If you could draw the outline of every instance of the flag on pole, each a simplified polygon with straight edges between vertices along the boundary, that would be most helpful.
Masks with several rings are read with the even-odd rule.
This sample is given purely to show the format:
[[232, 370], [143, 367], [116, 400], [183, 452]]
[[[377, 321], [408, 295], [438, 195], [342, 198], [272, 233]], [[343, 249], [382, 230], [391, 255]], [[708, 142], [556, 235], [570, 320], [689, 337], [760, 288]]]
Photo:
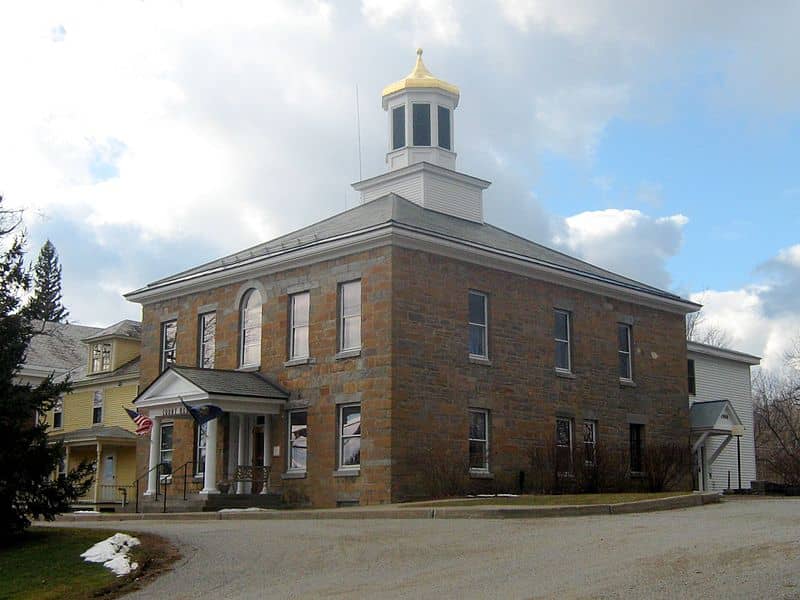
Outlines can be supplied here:
[[202, 425], [216, 418], [224, 412], [220, 407], [213, 405], [204, 405], [197, 407], [190, 406], [180, 397], [181, 402], [198, 425]]
[[135, 411], [125, 408], [126, 411], [137, 427], [136, 432], [137, 435], [145, 435], [150, 432], [153, 426], [153, 421], [147, 416]]

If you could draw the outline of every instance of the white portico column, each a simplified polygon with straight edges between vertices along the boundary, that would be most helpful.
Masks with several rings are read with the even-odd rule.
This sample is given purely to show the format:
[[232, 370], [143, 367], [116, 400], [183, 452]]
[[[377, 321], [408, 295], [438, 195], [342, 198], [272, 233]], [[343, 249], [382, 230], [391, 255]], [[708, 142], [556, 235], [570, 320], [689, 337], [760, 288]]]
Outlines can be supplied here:
[[218, 417], [207, 422], [206, 427], [206, 449], [204, 469], [204, 486], [200, 493], [203, 494], [215, 494], [219, 493], [217, 486], [217, 445]]
[[149, 470], [147, 484], [147, 489], [143, 495], [147, 496], [155, 495], [158, 485], [158, 470], [154, 468], [159, 461], [161, 417], [151, 417], [153, 424], [150, 433], [149, 460], [148, 465]]
[[[264, 415], [263, 438], [263, 466], [268, 467], [271, 465], [271, 445], [270, 434], [271, 424], [270, 415]], [[269, 477], [265, 476], [261, 492], [263, 494], [268, 493], [268, 485]]]
[[[238, 434], [238, 444], [237, 467], [246, 465], [246, 456], [247, 418], [243, 413], [237, 416], [239, 421]], [[237, 484], [236, 494], [245, 494], [245, 481], [238, 481]]]

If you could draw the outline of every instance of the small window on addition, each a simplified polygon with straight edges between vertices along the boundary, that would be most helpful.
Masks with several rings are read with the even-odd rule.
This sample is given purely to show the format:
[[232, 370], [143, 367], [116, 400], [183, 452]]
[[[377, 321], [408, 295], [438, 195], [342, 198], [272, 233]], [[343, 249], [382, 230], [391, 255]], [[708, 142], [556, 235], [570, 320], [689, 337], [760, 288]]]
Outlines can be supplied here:
[[695, 365], [695, 361], [689, 358], [688, 363], [688, 391], [690, 395], [696, 395], [696, 384]]

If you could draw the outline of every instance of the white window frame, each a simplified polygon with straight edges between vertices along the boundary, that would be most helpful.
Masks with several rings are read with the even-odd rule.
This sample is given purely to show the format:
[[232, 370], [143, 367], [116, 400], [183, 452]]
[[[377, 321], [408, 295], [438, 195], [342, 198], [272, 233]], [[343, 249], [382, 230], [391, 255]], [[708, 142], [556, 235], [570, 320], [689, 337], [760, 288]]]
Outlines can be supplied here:
[[[310, 327], [310, 292], [306, 291], [290, 295], [289, 343], [290, 346], [289, 359], [294, 360], [308, 358], [310, 354], [310, 338], [308, 334]], [[308, 298], [307, 306], [306, 323], [305, 325], [296, 325], [297, 310], [296, 300], [303, 295]], [[306, 352], [302, 354], [297, 353], [295, 337], [295, 332], [301, 329], [305, 329], [307, 333], [307, 345]]]
[[[618, 356], [626, 356], [628, 369], [628, 378], [619, 373], [619, 377], [621, 381], [629, 382], [633, 381], [632, 356], [632, 327], [630, 324], [622, 323], [617, 323], [617, 334]], [[627, 340], [627, 351], [623, 350], [619, 348], [619, 328], [625, 328]], [[617, 369], [619, 370], [619, 359]]]
[[[347, 321], [358, 319], [360, 326], [364, 323], [361, 322], [362, 316], [362, 287], [360, 278], [352, 281], [344, 282], [339, 284], [339, 352], [347, 352], [360, 350], [362, 346], [362, 337], [361, 326], [359, 329], [359, 339], [357, 345], [346, 347], [345, 342], [346, 337], [345, 333], [347, 326]], [[353, 314], [345, 315], [344, 298], [346, 286], [358, 285], [359, 292], [358, 296], [359, 300], [358, 308], [358, 312]]]
[[207, 445], [207, 423], [201, 424], [203, 425], [195, 424], [194, 464], [194, 477], [200, 477], [204, 475], [205, 461], [205, 454], [208, 450]]
[[[468, 444], [474, 442], [483, 444], [484, 449], [483, 454], [483, 467], [474, 467], [470, 465], [470, 472], [486, 473], [490, 472], [490, 439], [489, 435], [490, 427], [490, 412], [488, 409], [476, 408], [468, 408], [469, 418]], [[484, 427], [483, 438], [473, 438], [471, 434], [471, 417], [473, 413], [482, 414], [484, 418]]]
[[[469, 354], [470, 358], [488, 359], [489, 355], [488, 340], [488, 294], [475, 290], [469, 290], [468, 297], [468, 312], [469, 314], [469, 296], [475, 295], [481, 297], [483, 300], [484, 324], [471, 322], [468, 315], [468, 327], [470, 331], [473, 326], [482, 328], [484, 354], [475, 354], [470, 351]], [[468, 344], [471, 337], [471, 331], [468, 332]]]
[[[61, 429], [64, 427], [64, 423], [63, 398], [59, 398], [54, 405], [53, 410], [53, 429]], [[56, 414], [60, 415], [60, 424], [56, 426]]]
[[[287, 472], [294, 473], [304, 473], [307, 471], [308, 451], [308, 409], [289, 410], [287, 422], [288, 426], [287, 437], [288, 435], [287, 444], [288, 451], [287, 454]], [[306, 466], [303, 468], [293, 466], [293, 452], [294, 448], [292, 432], [293, 422], [294, 415], [300, 414], [304, 413], [306, 417]]]
[[112, 361], [112, 344], [109, 342], [98, 342], [92, 345], [92, 362], [91, 369], [93, 373], [103, 372], [110, 370]]
[[[252, 288], [243, 296], [239, 312], [239, 368], [259, 367], [261, 360], [262, 336], [263, 308], [264, 299], [260, 292], [256, 289]], [[257, 356], [255, 362], [245, 362], [247, 334], [248, 331], [257, 332], [258, 348]], [[259, 299], [258, 308], [258, 317], [256, 325], [246, 328], [246, 315], [250, 301], [257, 293]], [[255, 311], [255, 307], [251, 310]]]
[[[176, 363], [177, 353], [177, 319], [170, 319], [161, 323], [160, 361], [161, 372], [165, 371], [169, 366]], [[174, 344], [172, 349], [168, 350], [166, 346], [167, 342], [167, 329], [169, 326], [174, 325], [175, 329]], [[167, 363], [167, 356], [168, 352], [172, 352], [172, 360]]]
[[574, 475], [574, 423], [572, 418], [568, 417], [556, 417], [556, 448], [564, 448], [565, 446], [559, 443], [558, 436], [558, 426], [559, 422], [568, 422], [569, 440], [568, 448], [569, 452], [569, 467], [568, 471], [558, 471], [559, 475]]
[[[587, 466], [596, 466], [597, 436], [597, 421], [588, 419], [584, 421], [583, 439], [584, 449], [584, 464]], [[587, 441], [586, 438], [586, 428], [588, 424], [591, 428], [592, 434], [591, 440]], [[586, 451], [586, 446], [591, 446], [592, 452], [592, 461], [586, 458], [588, 455]]]
[[[159, 464], [165, 462], [163, 457], [165, 452], [169, 452], [170, 463], [171, 467], [174, 467], [173, 459], [174, 455], [174, 423], [170, 421], [161, 424], [159, 428]], [[164, 429], [170, 429], [172, 433], [172, 444], [169, 449], [165, 449], [162, 444]], [[171, 479], [173, 473], [162, 474], [161, 479]]]
[[[361, 438], [362, 418], [361, 403], [350, 403], [348, 404], [341, 404], [337, 406], [338, 428], [337, 434], [338, 456], [338, 470], [343, 471], [351, 471], [360, 470], [361, 463], [360, 462]], [[343, 417], [344, 409], [358, 407], [359, 411], [359, 433], [356, 435], [344, 435], [344, 429], [345, 424]], [[359, 463], [354, 465], [344, 465], [343, 456], [344, 440], [359, 438]]]
[[[92, 425], [102, 425], [104, 418], [104, 394], [102, 390], [95, 390], [93, 394], [92, 403]], [[100, 410], [100, 419], [95, 421], [95, 410], [99, 408]]]
[[[215, 365], [216, 343], [216, 332], [217, 316], [216, 311], [210, 311], [202, 313], [198, 316], [199, 323], [198, 342], [198, 367], [203, 368], [213, 369]], [[205, 340], [207, 328], [206, 318], [213, 315], [214, 319], [214, 335], [208, 342]], [[211, 353], [210, 359], [211, 361], [211, 366], [206, 366], [204, 361], [206, 352], [210, 347]]]
[[[566, 339], [557, 338], [554, 330], [554, 340], [557, 348], [559, 344], [566, 344], [567, 350], [567, 367], [561, 367], [556, 364], [555, 369], [560, 372], [567, 373], [572, 373], [571, 350], [571, 312], [563, 309], [554, 309], [554, 316], [563, 315], [566, 317]], [[556, 363], [557, 361], [558, 354], [556, 351]]]

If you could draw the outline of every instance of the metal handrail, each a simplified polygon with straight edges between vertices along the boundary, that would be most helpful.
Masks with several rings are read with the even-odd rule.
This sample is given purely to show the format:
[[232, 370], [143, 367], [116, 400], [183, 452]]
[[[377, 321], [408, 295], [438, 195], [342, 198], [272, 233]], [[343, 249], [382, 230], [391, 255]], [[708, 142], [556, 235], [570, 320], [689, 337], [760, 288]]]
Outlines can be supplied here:
[[190, 460], [173, 470], [173, 479], [177, 476], [178, 472], [182, 470], [184, 471], [183, 478], [183, 500], [186, 501], [187, 499], [187, 483], [188, 473], [187, 466], [192, 465], [194, 469], [195, 462], [194, 460]]
[[[166, 463], [157, 463], [157, 464], [149, 469], [135, 480], [133, 485], [135, 486], [136, 497], [135, 506], [135, 512], [138, 513], [139, 511], [139, 482], [144, 478], [148, 476], [153, 470], [157, 470], [157, 481], [161, 480], [160, 479], [160, 468], [166, 465]], [[156, 500], [158, 497], [158, 483], [155, 490], [156, 496]]]

